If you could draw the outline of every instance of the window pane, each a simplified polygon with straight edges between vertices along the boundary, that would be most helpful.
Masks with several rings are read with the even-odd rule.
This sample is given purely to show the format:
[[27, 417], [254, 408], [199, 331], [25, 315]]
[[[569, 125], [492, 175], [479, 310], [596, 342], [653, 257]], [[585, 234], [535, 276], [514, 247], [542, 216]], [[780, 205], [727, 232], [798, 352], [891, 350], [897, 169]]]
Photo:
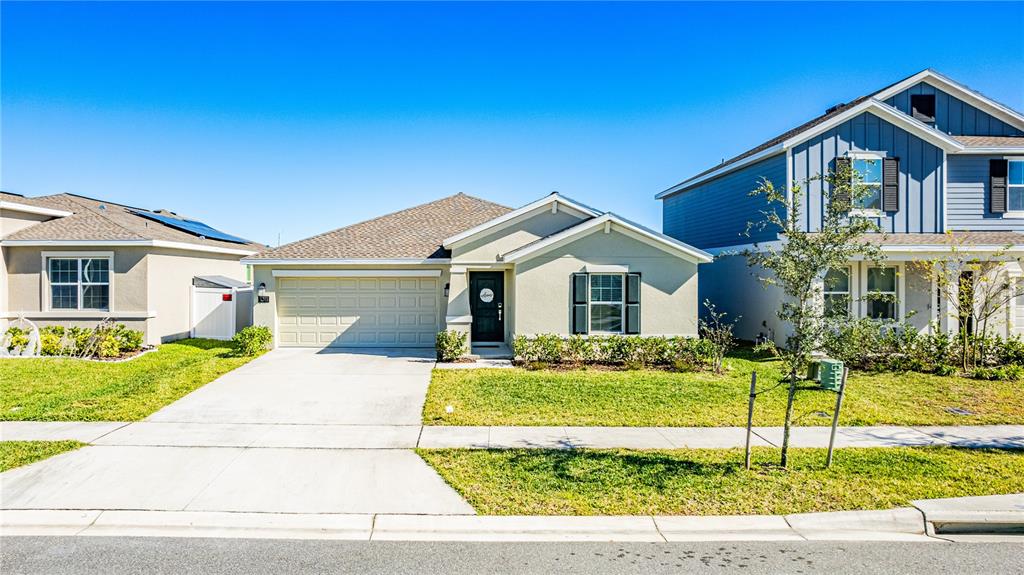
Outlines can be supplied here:
[[826, 317], [847, 317], [849, 314], [849, 296], [845, 294], [825, 294], [824, 299], [824, 313]]
[[49, 260], [50, 272], [50, 277], [49, 281], [52, 283], [78, 283], [78, 259], [59, 259], [55, 258]]
[[591, 331], [611, 332], [618, 333], [622, 332], [622, 308], [621, 304], [591, 304], [590, 327]]
[[870, 186], [862, 186], [861, 194], [854, 203], [858, 208], [865, 209], [874, 209], [876, 210], [881, 208], [881, 188], [877, 185], [872, 185]]
[[1024, 211], [1024, 187], [1010, 187], [1008, 190], [1008, 209], [1011, 211]]
[[78, 305], [78, 297], [77, 286], [73, 285], [51, 285], [51, 309], [77, 309]]
[[855, 159], [853, 162], [853, 168], [860, 177], [854, 183], [872, 184], [873, 183], [881, 183], [882, 179], [882, 161], [879, 159]]
[[621, 302], [623, 289], [622, 276], [618, 274], [593, 274], [590, 276], [591, 286], [591, 301], [616, 302]]
[[868, 317], [875, 319], [895, 319], [895, 302], [875, 299], [867, 299], [867, 311]]
[[828, 271], [824, 279], [824, 291], [829, 292], [849, 292], [849, 269], [834, 269]]
[[880, 268], [874, 267], [868, 269], [867, 280], [867, 291], [896, 293], [896, 283], [895, 268]]
[[1024, 185], [1024, 161], [1009, 161], [1009, 184], [1014, 185]]
[[109, 286], [105, 285], [94, 285], [90, 286], [83, 286], [83, 309], [99, 309], [106, 310], [109, 306]]
[[109, 260], [105, 259], [90, 259], [88, 260], [83, 260], [82, 279], [83, 283], [109, 283]]

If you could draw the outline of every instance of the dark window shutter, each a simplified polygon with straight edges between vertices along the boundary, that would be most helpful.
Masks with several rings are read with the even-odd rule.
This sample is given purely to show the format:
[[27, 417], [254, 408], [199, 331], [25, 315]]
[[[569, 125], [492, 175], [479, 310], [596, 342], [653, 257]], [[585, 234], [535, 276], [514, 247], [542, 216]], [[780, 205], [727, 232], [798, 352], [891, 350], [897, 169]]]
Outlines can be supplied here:
[[883, 158], [883, 165], [882, 190], [882, 210], [885, 212], [895, 212], [899, 211], [899, 158]]
[[626, 306], [625, 315], [626, 319], [625, 334], [640, 334], [640, 304], [641, 276], [637, 273], [631, 273], [626, 275]]
[[573, 273], [572, 278], [572, 334], [584, 334], [588, 333], [587, 311], [588, 297], [588, 277], [586, 273]]
[[[846, 157], [840, 157], [835, 159], [835, 173], [837, 174], [851, 175], [851, 159]], [[832, 201], [834, 201], [849, 205], [851, 200], [848, 186], [844, 186], [833, 191]]]
[[911, 95], [911, 106], [912, 116], [916, 119], [925, 123], [935, 123], [935, 118], [936, 98], [934, 94], [921, 94], [917, 95]]
[[1007, 183], [1008, 161], [1004, 159], [990, 159], [990, 213], [1005, 213], [1007, 210]]

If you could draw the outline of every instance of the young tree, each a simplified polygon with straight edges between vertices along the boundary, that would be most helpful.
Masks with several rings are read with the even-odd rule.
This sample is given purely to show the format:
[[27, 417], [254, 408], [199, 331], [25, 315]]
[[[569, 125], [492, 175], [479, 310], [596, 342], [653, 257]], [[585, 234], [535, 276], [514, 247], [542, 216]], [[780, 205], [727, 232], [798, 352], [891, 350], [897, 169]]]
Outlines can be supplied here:
[[[873, 191], [862, 184], [848, 162], [837, 162], [837, 169], [824, 176], [816, 176], [802, 182], [794, 182], [790, 193], [776, 187], [765, 178], [750, 195], [763, 198], [766, 202], [761, 221], [748, 223], [748, 236], [752, 230], [772, 230], [781, 234], [780, 241], [761, 245], [743, 252], [763, 287], [776, 286], [785, 294], [776, 315], [790, 326], [790, 333], [781, 352], [788, 377], [788, 393], [781, 458], [781, 466], [787, 466], [790, 434], [798, 376], [816, 349], [826, 329], [825, 310], [822, 304], [824, 278], [829, 270], [845, 268], [855, 257], [880, 262], [883, 254], [878, 246], [869, 242], [865, 235], [880, 232], [879, 226], [869, 219], [852, 215], [850, 211]], [[812, 232], [803, 231], [793, 223], [801, 221], [803, 215], [800, 197], [805, 186], [809, 187], [814, 180], [821, 182], [824, 211], [819, 229]]]
[[718, 312], [714, 304], [709, 300], [705, 300], [704, 305], [706, 309], [707, 319], [701, 318], [699, 322], [701, 337], [712, 344], [714, 351], [714, 355], [712, 359], [713, 369], [716, 374], [722, 374], [724, 359], [727, 354], [735, 345], [733, 330], [738, 318], [729, 321], [725, 321], [726, 312]]
[[954, 312], [957, 318], [962, 370], [969, 371], [984, 357], [986, 337], [997, 317], [1018, 296], [1024, 294], [1024, 284], [1016, 281], [1007, 274], [1006, 261], [1014, 259], [1007, 255], [1009, 245], [993, 252], [979, 253], [966, 249], [964, 236], [948, 232], [951, 240], [949, 251], [933, 258], [917, 260], [911, 265], [924, 277], [934, 283], [942, 300], [956, 306]]

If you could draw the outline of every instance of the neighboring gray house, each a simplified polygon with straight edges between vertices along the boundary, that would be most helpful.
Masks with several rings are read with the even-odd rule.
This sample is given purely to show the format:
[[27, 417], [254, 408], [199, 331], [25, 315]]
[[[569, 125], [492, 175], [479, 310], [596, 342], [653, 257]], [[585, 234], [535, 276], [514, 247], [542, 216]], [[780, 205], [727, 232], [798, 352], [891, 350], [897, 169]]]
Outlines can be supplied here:
[[711, 255], [610, 213], [603, 213], [554, 193], [515, 210], [462, 193], [259, 253], [242, 261], [252, 266], [258, 295], [253, 322], [273, 328], [275, 345], [317, 347], [350, 346], [434, 347], [437, 332], [448, 329], [468, 332], [475, 350], [493, 346], [506, 350], [515, 334], [624, 334], [696, 336], [697, 330], [697, 267], [711, 259]]
[[203, 318], [192, 317], [197, 308], [192, 300], [197, 275], [222, 277], [221, 281], [246, 279], [246, 269], [238, 260], [264, 247], [163, 210], [150, 211], [70, 194], [59, 194], [32, 198], [0, 192], [0, 332], [5, 331], [12, 320], [23, 317], [40, 326], [54, 324], [92, 327], [106, 317], [145, 333], [145, 342], [150, 345], [189, 336], [193, 329], [202, 325]]
[[[890, 86], [829, 110], [817, 118], [667, 189], [655, 197], [663, 201], [663, 229], [666, 234], [718, 255], [714, 263], [701, 268], [700, 299], [709, 298], [732, 317], [741, 317], [736, 334], [749, 340], [761, 335], [782, 339], [785, 334], [775, 315], [781, 295], [777, 289], [763, 289], [738, 251], [780, 240], [776, 232], [760, 231], [745, 235], [748, 222], [761, 220], [764, 200], [747, 196], [766, 177], [779, 188], [834, 169], [836, 161], [848, 161], [877, 192], [857, 209], [859, 215], [875, 218], [887, 236], [879, 240], [895, 273], [856, 260], [843, 269], [831, 271], [836, 282], [823, 297], [852, 302], [835, 313], [907, 321], [923, 331], [933, 324], [950, 331], [959, 324], [959, 307], [938, 296], [936, 287], [907, 263], [946, 252], [954, 242], [973, 252], [990, 253], [1010, 244], [1006, 273], [1013, 277], [1022, 274], [1016, 259], [1024, 255], [1024, 115], [933, 71], [925, 70]], [[802, 190], [803, 218], [793, 225], [813, 232], [820, 224], [823, 212], [820, 180]], [[1006, 335], [1024, 332], [1024, 305], [1009, 305], [998, 330]], [[896, 295], [895, 305], [862, 297], [871, 291]]]

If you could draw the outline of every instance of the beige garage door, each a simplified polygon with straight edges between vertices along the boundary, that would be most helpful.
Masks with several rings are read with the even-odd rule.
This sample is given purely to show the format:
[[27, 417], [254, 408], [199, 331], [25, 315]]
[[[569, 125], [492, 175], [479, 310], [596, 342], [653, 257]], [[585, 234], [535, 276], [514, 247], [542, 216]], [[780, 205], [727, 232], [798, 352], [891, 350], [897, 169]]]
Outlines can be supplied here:
[[278, 339], [281, 346], [325, 347], [360, 346], [433, 347], [439, 323], [439, 278], [423, 277], [293, 278], [282, 277], [277, 279]]

